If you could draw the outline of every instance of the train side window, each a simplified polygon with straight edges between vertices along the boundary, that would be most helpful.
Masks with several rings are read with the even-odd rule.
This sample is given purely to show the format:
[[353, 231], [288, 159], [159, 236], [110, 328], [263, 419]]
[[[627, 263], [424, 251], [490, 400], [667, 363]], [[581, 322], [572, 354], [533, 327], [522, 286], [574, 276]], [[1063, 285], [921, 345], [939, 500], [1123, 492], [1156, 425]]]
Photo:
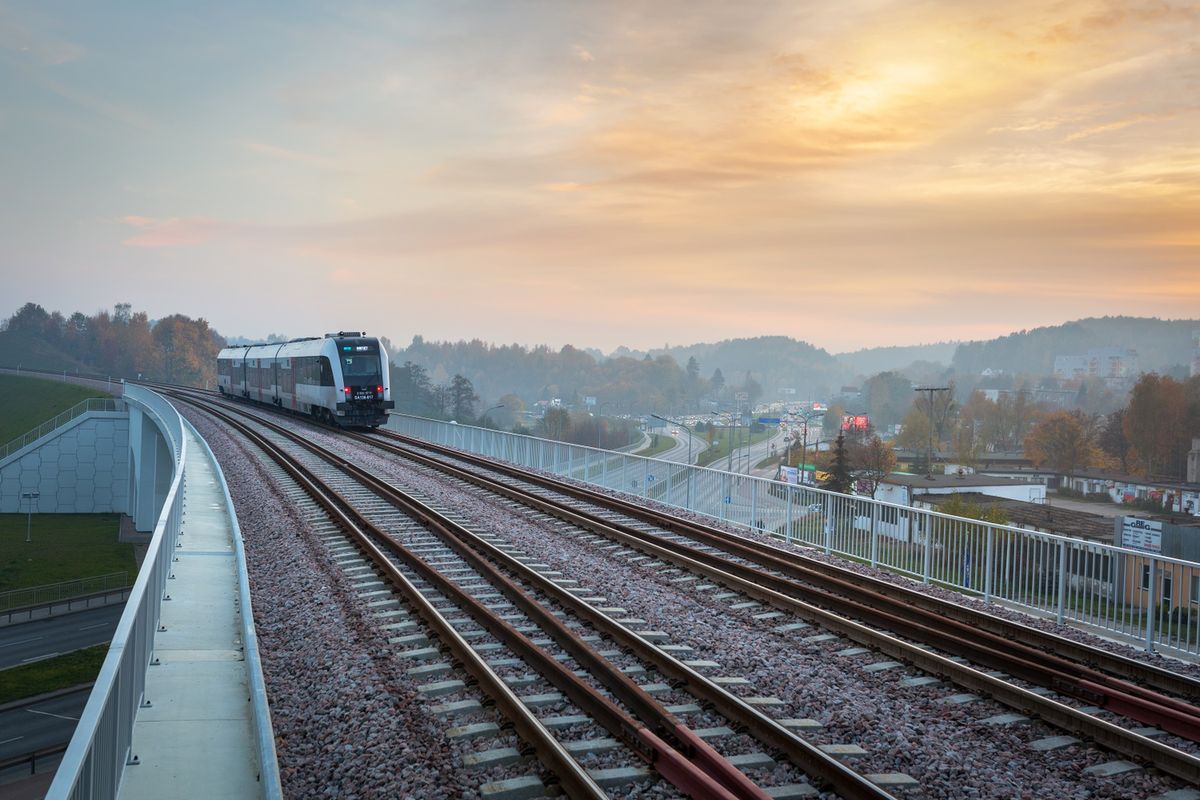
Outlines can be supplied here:
[[320, 386], [334, 386], [332, 368], [328, 356], [320, 356]]

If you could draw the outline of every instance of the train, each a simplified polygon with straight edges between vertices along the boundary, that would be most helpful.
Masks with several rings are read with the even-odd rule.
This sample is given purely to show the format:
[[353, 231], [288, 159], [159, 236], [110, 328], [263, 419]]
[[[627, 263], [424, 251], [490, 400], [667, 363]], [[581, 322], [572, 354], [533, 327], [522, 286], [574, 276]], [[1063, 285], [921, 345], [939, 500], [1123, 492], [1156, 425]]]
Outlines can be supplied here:
[[223, 395], [271, 405], [344, 428], [373, 428], [384, 424], [394, 404], [391, 398], [388, 355], [378, 339], [357, 331], [340, 331], [319, 337], [298, 338], [282, 343], [231, 346], [223, 349], [217, 355], [218, 391]]

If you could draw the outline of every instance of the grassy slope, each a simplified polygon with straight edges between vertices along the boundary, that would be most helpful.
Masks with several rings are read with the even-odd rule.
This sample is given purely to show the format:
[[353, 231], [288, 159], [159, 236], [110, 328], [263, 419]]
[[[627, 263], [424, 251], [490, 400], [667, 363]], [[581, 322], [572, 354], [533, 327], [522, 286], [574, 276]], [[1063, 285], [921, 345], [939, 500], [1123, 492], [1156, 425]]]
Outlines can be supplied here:
[[42, 339], [24, 334], [4, 331], [0, 333], [0, 367], [15, 368], [19, 365], [30, 366], [46, 370], [62, 370], [86, 372], [90, 371], [86, 365], [55, 347]]
[[119, 516], [115, 514], [34, 514], [32, 520], [31, 544], [25, 542], [27, 518], [25, 514], [0, 514], [0, 591], [36, 586], [94, 576], [126, 571], [131, 582], [137, 571], [133, 545], [117, 542]]
[[23, 665], [0, 671], [0, 704], [48, 692], [94, 681], [108, 651], [108, 645], [100, 645], [29, 664]]
[[49, 380], [4, 374], [0, 374], [0, 445], [7, 444], [10, 440], [23, 435], [88, 397], [106, 397], [103, 392], [75, 385]]

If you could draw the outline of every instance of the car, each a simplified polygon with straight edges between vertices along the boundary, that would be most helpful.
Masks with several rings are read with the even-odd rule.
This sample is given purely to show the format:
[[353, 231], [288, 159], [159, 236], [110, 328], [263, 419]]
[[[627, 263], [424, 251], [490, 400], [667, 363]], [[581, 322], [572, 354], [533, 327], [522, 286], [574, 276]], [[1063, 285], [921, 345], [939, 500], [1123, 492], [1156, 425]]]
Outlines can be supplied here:
[[674, 429], [670, 432], [673, 436], [677, 436], [681, 434], [680, 433], [679, 429]]

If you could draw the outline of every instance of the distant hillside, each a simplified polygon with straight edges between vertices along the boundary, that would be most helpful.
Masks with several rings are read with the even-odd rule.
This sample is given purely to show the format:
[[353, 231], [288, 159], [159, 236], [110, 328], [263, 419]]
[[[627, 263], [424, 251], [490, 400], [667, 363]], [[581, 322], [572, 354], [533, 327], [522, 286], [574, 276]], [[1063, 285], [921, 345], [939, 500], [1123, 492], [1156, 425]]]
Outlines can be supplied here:
[[939, 342], [939, 343], [905, 346], [894, 346], [867, 348], [852, 352], [835, 354], [836, 360], [857, 375], [870, 376], [881, 372], [902, 370], [919, 361], [939, 363], [949, 366], [960, 342]]
[[966, 342], [959, 345], [953, 356], [952, 365], [957, 372], [976, 374], [988, 369], [1036, 375], [1052, 374], [1054, 358], [1059, 355], [1082, 355], [1092, 348], [1121, 347], [1137, 350], [1141, 371], [1163, 371], [1173, 366], [1191, 363], [1191, 332], [1200, 329], [1200, 320], [1162, 320], [1154, 318], [1105, 317], [1084, 319], [1059, 325], [1018, 332], [994, 340]]
[[0, 366], [14, 368], [21, 366], [47, 370], [91, 373], [96, 371], [40, 337], [21, 332], [9, 331], [0, 331]]
[[748, 371], [763, 386], [765, 399], [774, 399], [778, 388], [795, 388], [798, 398], [824, 397], [833, 393], [851, 376], [851, 372], [826, 351], [806, 342], [783, 336], [763, 336], [651, 350], [650, 355], [668, 354], [684, 367], [693, 356], [700, 366], [701, 377], [709, 378], [715, 369], [720, 368], [727, 382], [736, 383], [743, 381]]

